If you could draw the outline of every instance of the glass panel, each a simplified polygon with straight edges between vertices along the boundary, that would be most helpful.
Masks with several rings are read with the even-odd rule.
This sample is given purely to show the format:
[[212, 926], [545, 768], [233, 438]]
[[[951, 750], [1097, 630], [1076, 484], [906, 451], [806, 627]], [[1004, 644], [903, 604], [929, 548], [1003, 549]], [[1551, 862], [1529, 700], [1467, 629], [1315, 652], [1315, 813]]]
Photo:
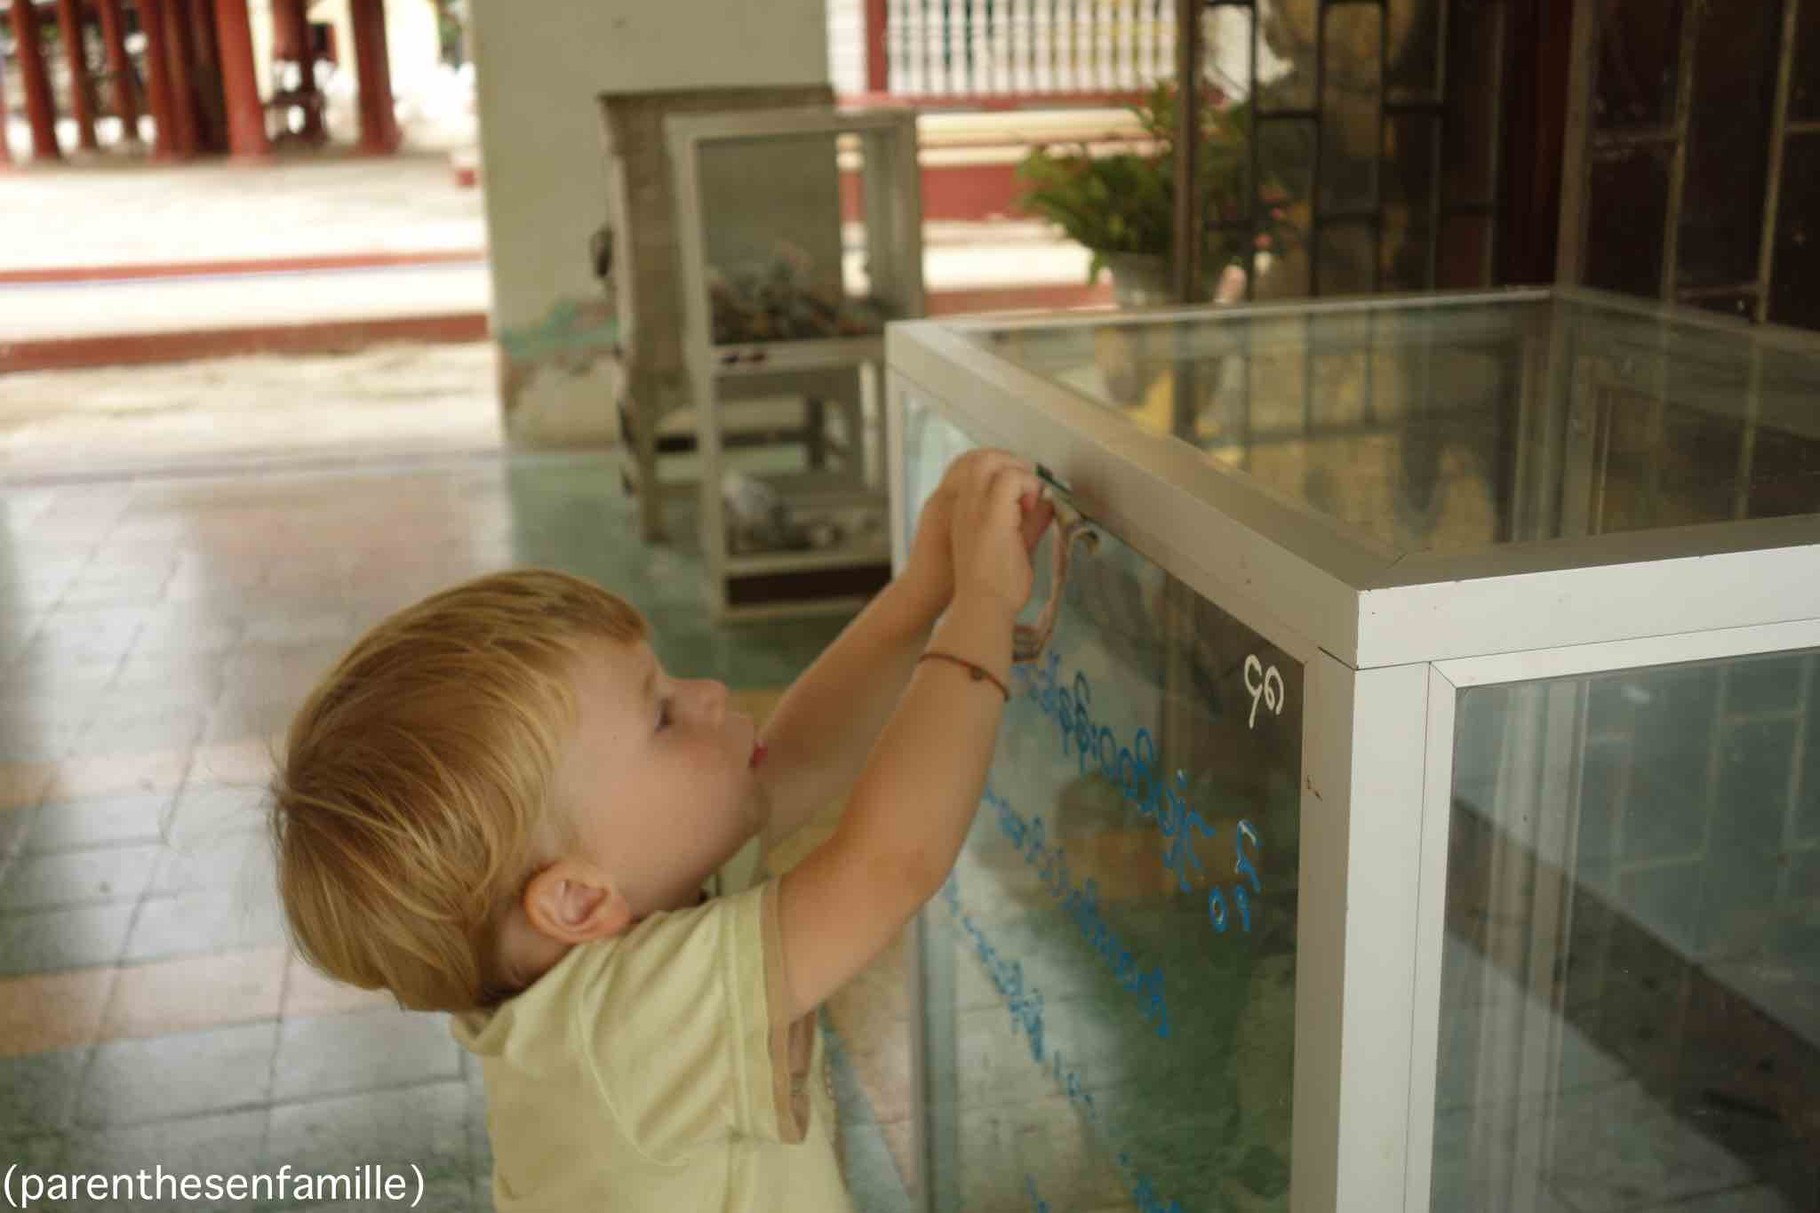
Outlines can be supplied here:
[[[905, 314], [916, 277], [904, 260], [919, 253], [905, 242], [904, 182], [896, 180], [899, 142], [914, 137], [909, 125], [843, 131], [832, 114], [825, 129], [772, 131], [724, 122], [690, 140], [698, 186], [699, 224], [707, 281], [689, 286], [704, 293], [712, 340], [713, 409], [696, 410], [698, 525], [717, 588], [717, 604], [733, 610], [753, 611], [870, 594], [890, 578], [881, 403], [881, 352], [876, 338], [886, 319]], [[658, 442], [680, 437], [680, 420]]]
[[1260, 187], [1266, 198], [1280, 198], [1281, 217], [1272, 215], [1281, 226], [1276, 229], [1275, 254], [1260, 278], [1258, 294], [1262, 297], [1287, 298], [1309, 295], [1309, 233], [1312, 215], [1314, 151], [1317, 125], [1313, 120], [1265, 119], [1257, 123]]
[[1820, 0], [1800, 0], [1788, 117], [1792, 120], [1801, 121], [1820, 119]]
[[1497, 152], [1502, 142], [1496, 129], [1502, 82], [1501, 38], [1505, 9], [1504, 4], [1454, 3], [1448, 4], [1448, 77], [1457, 83], [1451, 88], [1443, 128], [1443, 205], [1454, 207], [1492, 204]]
[[1320, 190], [1319, 206], [1323, 212], [1370, 208], [1377, 204], [1377, 176], [1380, 151], [1381, 56], [1381, 17], [1373, 6], [1351, 5], [1325, 9], [1325, 55], [1322, 86]]
[[1386, 121], [1383, 187], [1384, 200], [1387, 206], [1401, 205], [1419, 211], [1430, 208], [1439, 122], [1437, 116], [1426, 114], [1392, 115]]
[[1697, 10], [1694, 95], [1691, 104], [1678, 264], [1678, 286], [1731, 286], [1756, 280], [1762, 225], [1766, 156], [1774, 98], [1782, 0], [1734, 0], [1721, 10], [1707, 5]]
[[[1298, 664], [1107, 534], [1095, 551], [1076, 545], [1050, 647], [1034, 664], [1019, 667], [980, 812], [945, 891], [924, 913], [922, 1032], [930, 1190], [934, 1209], [988, 1213], [1094, 1209], [1287, 1211], [1290, 1168], [1303, 675]], [[967, 439], [914, 399], [906, 410], [905, 471], [911, 517]], [[1046, 571], [1035, 597], [1050, 592]]]
[[1436, 286], [1441, 289], [1456, 289], [1488, 286], [1492, 283], [1491, 260], [1492, 227], [1489, 219], [1477, 216], [1458, 216], [1449, 218], [1443, 225]]
[[1745, 492], [1749, 495], [1745, 510], [1750, 516], [1771, 517], [1810, 512], [1814, 509], [1813, 498], [1803, 489], [1820, 476], [1820, 451], [1812, 441], [1805, 441], [1775, 428], [1758, 431], [1750, 447], [1751, 462]]
[[[881, 467], [883, 436], [878, 400], [878, 366], [872, 362], [857, 366], [726, 378], [718, 384], [723, 530], [726, 554], [736, 559], [729, 594], [753, 605], [770, 595], [809, 595], [821, 583], [828, 593], [869, 591], [889, 557], [884, 489]], [[803, 573], [761, 558], [790, 553], [819, 567], [820, 581], [781, 582], [778, 575]], [[830, 579], [830, 570], [844, 563], [862, 567], [866, 574], [853, 583]]]
[[[960, 330], [999, 355], [1158, 434], [1171, 434], [1175, 376], [1183, 365], [1195, 368], [1192, 439], [1210, 463], [1247, 474], [1269, 488], [1404, 551], [1468, 551], [1508, 542], [1820, 511], [1820, 431], [1810, 403], [1820, 396], [1820, 347], [1769, 346], [1755, 330], [1688, 319], [1696, 313], [1490, 298], [1444, 306], [1387, 303], [1361, 308], [1315, 308], [1302, 315], [1210, 309], [1188, 321], [1126, 319], [996, 331], [984, 325]], [[1343, 494], [1310, 469], [1338, 469]]]
[[1682, 0], [1615, 0], [1601, 7], [1600, 45], [1593, 105], [1594, 129], [1663, 125], [1673, 120], [1679, 63]]
[[1820, 655], [1808, 650], [1465, 690], [1458, 700], [1444, 951], [1431, 1209], [1442, 1211], [1525, 1209], [1718, 1209], [1789, 1213], [1813, 1208], [1820, 1189], [1820, 844], [1810, 826], [1820, 794], [1813, 739], [1820, 730]]
[[1439, 24], [1437, 0], [1387, 0], [1389, 46], [1386, 68], [1386, 92], [1389, 100], [1400, 102], [1434, 101], [1439, 99]]
[[1701, 294], [1689, 297], [1683, 296], [1680, 301], [1686, 304], [1703, 310], [1747, 320], [1755, 317], [1756, 294], [1747, 291]]
[[1664, 145], [1597, 154], [1591, 166], [1586, 216], [1584, 284], [1653, 298], [1661, 294], [1670, 150]]
[[1263, 44], [1259, 54], [1259, 95], [1263, 112], [1287, 109], [1308, 110], [1316, 107], [1316, 54], [1317, 0], [1257, 0]]
[[717, 344], [820, 339], [878, 333], [887, 318], [904, 315], [904, 299], [886, 283], [873, 284], [872, 269], [886, 269], [890, 256], [868, 256], [892, 234], [883, 230], [894, 201], [881, 157], [889, 150], [882, 140], [829, 133], [702, 142], [698, 160], [714, 339]]
[[[1769, 317], [1775, 323], [1820, 329], [1820, 131], [1787, 138], [1778, 213]], [[1805, 18], [1820, 23], [1820, 14]]]
[[1317, 271], [1315, 286], [1317, 294], [1330, 296], [1370, 293], [1374, 288], [1374, 266], [1376, 251], [1373, 227], [1369, 223], [1349, 222], [1328, 224], [1322, 228], [1317, 243]]
[[1429, 258], [1435, 239], [1434, 229], [1425, 222], [1412, 225], [1407, 211], [1401, 208], [1387, 209], [1384, 224], [1380, 286], [1385, 291], [1424, 290], [1432, 287]]
[[1382, 254], [1382, 287], [1386, 289], [1424, 289], [1431, 286], [1429, 265], [1434, 231], [1433, 192], [1440, 119], [1432, 114], [1393, 116], [1387, 119], [1384, 174], [1384, 234]]

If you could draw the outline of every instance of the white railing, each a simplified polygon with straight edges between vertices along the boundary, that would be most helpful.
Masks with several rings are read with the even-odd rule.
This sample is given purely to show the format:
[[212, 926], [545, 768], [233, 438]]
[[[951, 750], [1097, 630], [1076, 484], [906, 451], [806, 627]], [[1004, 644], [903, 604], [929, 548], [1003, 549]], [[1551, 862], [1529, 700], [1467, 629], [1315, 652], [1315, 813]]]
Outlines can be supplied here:
[[1174, 0], [887, 0], [885, 36], [889, 92], [903, 96], [1010, 97], [1052, 94], [1120, 94], [1140, 91], [1173, 74], [1175, 46]]

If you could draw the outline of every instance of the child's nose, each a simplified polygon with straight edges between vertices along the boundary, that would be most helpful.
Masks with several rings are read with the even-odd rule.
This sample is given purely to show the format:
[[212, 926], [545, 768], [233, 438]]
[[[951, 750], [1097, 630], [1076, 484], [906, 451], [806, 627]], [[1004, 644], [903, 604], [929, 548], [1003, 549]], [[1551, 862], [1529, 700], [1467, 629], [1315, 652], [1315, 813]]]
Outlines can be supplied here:
[[717, 723], [723, 718], [728, 700], [728, 687], [720, 681], [703, 680], [697, 682], [698, 708], [703, 718], [712, 723]]

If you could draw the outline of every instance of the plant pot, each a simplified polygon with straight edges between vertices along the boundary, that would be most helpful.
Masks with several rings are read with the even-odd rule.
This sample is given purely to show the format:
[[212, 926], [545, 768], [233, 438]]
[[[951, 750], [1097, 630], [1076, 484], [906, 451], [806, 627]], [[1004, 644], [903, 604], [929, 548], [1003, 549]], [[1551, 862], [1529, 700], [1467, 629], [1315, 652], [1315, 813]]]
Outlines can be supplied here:
[[1162, 255], [1127, 253], [1108, 253], [1100, 257], [1112, 275], [1115, 303], [1119, 308], [1133, 308], [1165, 306], [1174, 302], [1173, 267], [1170, 260]]
[[[1101, 255], [1112, 275], [1115, 303], [1119, 308], [1133, 308], [1167, 306], [1176, 303], [1173, 262], [1161, 255], [1117, 253]], [[1246, 283], [1244, 270], [1234, 266], [1226, 266], [1212, 283], [1213, 296], [1209, 302], [1225, 305], [1243, 302]]]

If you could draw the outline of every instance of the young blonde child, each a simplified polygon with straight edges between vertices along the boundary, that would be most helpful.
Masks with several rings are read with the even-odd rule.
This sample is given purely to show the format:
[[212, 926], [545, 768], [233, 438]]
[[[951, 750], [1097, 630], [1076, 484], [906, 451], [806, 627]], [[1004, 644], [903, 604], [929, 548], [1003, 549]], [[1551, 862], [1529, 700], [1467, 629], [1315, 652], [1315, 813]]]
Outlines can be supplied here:
[[[1032, 466], [998, 450], [959, 458], [923, 512], [906, 568], [784, 694], [761, 739], [749, 717], [730, 712], [723, 684], [675, 678], [654, 661], [644, 620], [618, 597], [566, 575], [531, 570], [485, 577], [432, 596], [381, 623], [346, 655], [299, 710], [275, 786], [273, 822], [282, 899], [300, 952], [335, 979], [392, 992], [405, 1007], [452, 1011], [454, 1036], [483, 1063], [498, 1210], [783, 1210], [800, 1213], [851, 1208], [839, 1171], [815, 1009], [882, 951], [948, 876], [981, 793], [1010, 679], [1013, 620], [1031, 592], [1030, 554], [1051, 516]], [[846, 805], [834, 833], [787, 874], [750, 890], [708, 900], [702, 884], [755, 836], [775, 842], [843, 793]]]

